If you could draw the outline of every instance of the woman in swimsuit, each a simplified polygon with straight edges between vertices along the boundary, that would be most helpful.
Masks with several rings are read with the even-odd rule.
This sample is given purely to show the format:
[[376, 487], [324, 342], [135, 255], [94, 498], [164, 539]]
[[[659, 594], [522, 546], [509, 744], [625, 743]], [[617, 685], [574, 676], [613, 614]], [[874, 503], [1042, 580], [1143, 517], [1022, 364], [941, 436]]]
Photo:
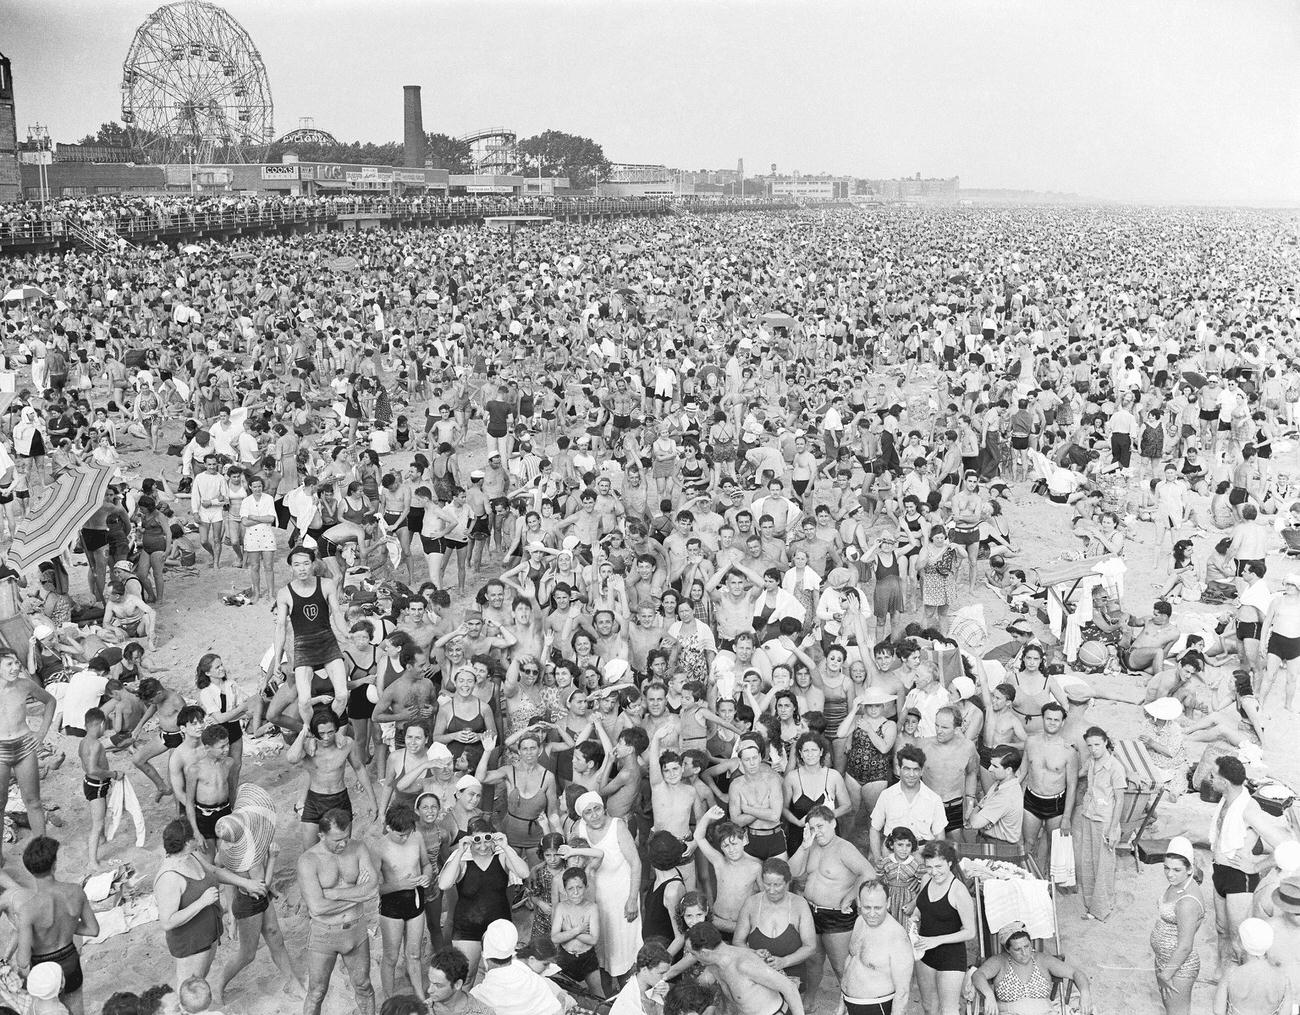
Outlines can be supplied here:
[[354, 741], [358, 744], [368, 764], [372, 755], [370, 720], [378, 700], [378, 689], [376, 684], [379, 656], [374, 643], [375, 629], [369, 621], [356, 622], [350, 629], [350, 638], [341, 647], [348, 670], [347, 681], [349, 692], [347, 711]]
[[503, 781], [508, 788], [504, 815], [501, 820], [501, 826], [511, 847], [522, 856], [537, 848], [544, 832], [561, 827], [556, 786], [553, 775], [539, 764], [542, 747], [541, 735], [534, 729], [524, 729], [505, 741], [506, 749], [515, 748], [516, 760], [511, 764], [500, 766], [485, 775], [484, 783], [489, 786]]
[[837, 818], [849, 812], [851, 803], [843, 778], [837, 770], [828, 767], [831, 751], [824, 737], [810, 732], [800, 736], [795, 743], [793, 755], [797, 760], [797, 765], [785, 774], [783, 782], [784, 797], [783, 816], [786, 826], [787, 849], [791, 855], [797, 851], [803, 840], [804, 823], [808, 813], [816, 806], [825, 805], [833, 810]]
[[802, 988], [805, 975], [804, 963], [817, 951], [817, 939], [811, 908], [801, 895], [791, 892], [792, 875], [787, 861], [773, 858], [763, 863], [760, 879], [761, 890], [747, 898], [738, 912], [732, 944], [753, 948], [775, 969], [800, 982]]
[[969, 890], [959, 876], [955, 848], [946, 841], [929, 842], [923, 849], [921, 856], [928, 878], [921, 886], [915, 908], [920, 915], [914, 946], [922, 953], [915, 969], [925, 1015], [957, 1015], [960, 1009], [960, 996], [967, 966], [966, 942], [975, 938], [976, 926], [974, 906]]
[[410, 781], [406, 776], [424, 772], [431, 764], [428, 751], [430, 740], [427, 720], [417, 719], [406, 725], [404, 732], [404, 745], [402, 749], [390, 752], [386, 760], [382, 792], [378, 814], [387, 814], [389, 807], [394, 804], [413, 806], [422, 788], [417, 783], [414, 789], [401, 789], [399, 784]]
[[[53, 719], [56, 703], [54, 698], [23, 673], [18, 657], [9, 649], [0, 649], [0, 792], [7, 800], [12, 777], [18, 784], [34, 837], [45, 834], [45, 814], [41, 798], [37, 746], [45, 740]], [[39, 732], [33, 733], [27, 721], [27, 704], [34, 700], [43, 707]]]
[[853, 709], [842, 722], [837, 732], [837, 738], [849, 738], [846, 774], [846, 783], [849, 794], [861, 797], [861, 805], [871, 810], [888, 783], [892, 768], [891, 753], [894, 749], [898, 730], [897, 723], [885, 716], [885, 706], [897, 699], [882, 689], [868, 687], [856, 701]]
[[1003, 953], [990, 956], [972, 974], [972, 987], [987, 1000], [995, 1002], [999, 1015], [1045, 1015], [1056, 1010], [1056, 1004], [1051, 1000], [1055, 979], [1072, 980], [1078, 990], [1078, 1011], [1085, 1015], [1094, 1011], [1089, 980], [1081, 969], [1052, 955], [1038, 952], [1023, 924], [1013, 923], [998, 934]]

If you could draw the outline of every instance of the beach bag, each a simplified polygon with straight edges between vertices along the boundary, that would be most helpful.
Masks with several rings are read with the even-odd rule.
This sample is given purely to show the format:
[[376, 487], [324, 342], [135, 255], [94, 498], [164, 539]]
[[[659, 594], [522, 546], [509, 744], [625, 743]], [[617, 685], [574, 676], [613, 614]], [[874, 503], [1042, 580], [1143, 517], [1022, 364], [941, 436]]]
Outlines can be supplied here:
[[1059, 887], [1068, 888], [1075, 886], [1075, 860], [1072, 837], [1063, 836], [1058, 828], [1051, 833], [1051, 856], [1050, 881]]

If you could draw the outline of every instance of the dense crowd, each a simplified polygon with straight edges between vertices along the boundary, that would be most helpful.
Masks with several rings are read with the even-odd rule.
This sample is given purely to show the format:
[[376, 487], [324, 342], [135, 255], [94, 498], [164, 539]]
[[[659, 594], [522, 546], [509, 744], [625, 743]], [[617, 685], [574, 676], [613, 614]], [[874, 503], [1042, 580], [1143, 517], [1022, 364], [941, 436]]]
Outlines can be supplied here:
[[[322, 234], [174, 251], [41, 255], [0, 264], [7, 288], [29, 282], [50, 296], [7, 308], [4, 355], [18, 382], [5, 422], [0, 498], [11, 535], [63, 473], [90, 465], [117, 470], [103, 505], [81, 527], [89, 588], [71, 590], [63, 558], [18, 575], [33, 637], [0, 659], [0, 785], [18, 783], [32, 833], [4, 904], [19, 933], [15, 968], [80, 1014], [82, 976], [74, 941], [99, 929], [77, 881], [58, 881], [40, 793], [41, 742], [57, 731], [75, 742], [84, 776], [90, 866], [100, 865], [106, 799], [127, 770], [150, 779], [170, 818], [153, 884], [159, 922], [131, 932], [168, 946], [179, 994], [109, 1000], [116, 1015], [226, 1002], [263, 944], [307, 1015], [319, 1013], [340, 959], [361, 1011], [551, 1015], [577, 1006], [629, 1013], [804, 1015], [833, 975], [839, 1011], [954, 1015], [978, 998], [987, 1011], [1035, 1015], [1064, 989], [1084, 1014], [1098, 1010], [1090, 973], [1012, 921], [981, 942], [976, 891], [958, 857], [1016, 855], [1045, 876], [1068, 845], [1086, 919], [1111, 916], [1128, 776], [1107, 731], [1085, 720], [1095, 690], [1078, 673], [1126, 674], [1167, 799], [1194, 790], [1221, 798], [1210, 827], [1213, 905], [1202, 898], [1191, 841], [1167, 844], [1152, 988], [1170, 1015], [1186, 1014], [1200, 966], [1196, 929], [1213, 919], [1219, 937], [1216, 1010], [1261, 1015], [1300, 995], [1300, 843], [1250, 795], [1246, 766], [1300, 672], [1300, 576], [1268, 583], [1299, 525], [1289, 469], [1299, 392], [1295, 233], [1269, 213], [1121, 209], [893, 209], [554, 225], [510, 238], [478, 229]], [[1169, 588], [1133, 615], [1115, 581], [1096, 583], [1081, 648], [1038, 617], [1043, 592], [1006, 512], [1015, 498], [1058, 512], [1071, 559], [1120, 562], [1140, 530], [1157, 542]], [[157, 639], [187, 639], [159, 610], [189, 584], [225, 581], [235, 567], [274, 614], [258, 686], [240, 686], [214, 652], [196, 656], [192, 680], [151, 668]], [[296, 836], [258, 836], [278, 808], [245, 744], [277, 735], [304, 774]], [[291, 960], [271, 897], [278, 848], [297, 853], [294, 883], [311, 926], [306, 956]], [[130, 476], [119, 448], [176, 455], [177, 469]], [[137, 214], [134, 201], [84, 201], [76, 214]], [[1177, 625], [1203, 603], [1213, 604], [1200, 635]], [[377, 919], [381, 954], [372, 985], [370, 924]], [[223, 925], [235, 931], [224, 965], [214, 966]]]

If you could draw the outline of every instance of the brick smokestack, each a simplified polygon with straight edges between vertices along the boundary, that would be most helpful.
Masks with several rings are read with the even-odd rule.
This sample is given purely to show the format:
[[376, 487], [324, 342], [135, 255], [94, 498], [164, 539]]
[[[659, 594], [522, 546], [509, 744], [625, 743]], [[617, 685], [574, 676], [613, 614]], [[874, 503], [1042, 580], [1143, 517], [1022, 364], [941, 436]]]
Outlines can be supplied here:
[[406, 85], [404, 89], [404, 165], [409, 168], [423, 168], [425, 164], [427, 141], [424, 131], [422, 119], [421, 85]]

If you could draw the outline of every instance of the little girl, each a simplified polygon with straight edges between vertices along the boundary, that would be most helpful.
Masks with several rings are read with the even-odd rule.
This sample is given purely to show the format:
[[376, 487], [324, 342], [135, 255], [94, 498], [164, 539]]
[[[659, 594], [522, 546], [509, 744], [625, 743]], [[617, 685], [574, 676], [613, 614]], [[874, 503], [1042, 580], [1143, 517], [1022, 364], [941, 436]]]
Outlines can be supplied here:
[[919, 844], [915, 835], [907, 826], [899, 826], [886, 838], [885, 845], [889, 852], [883, 856], [880, 875], [887, 888], [890, 914], [906, 927], [904, 914], [910, 910], [916, 901], [921, 883], [922, 865], [916, 853]]
[[537, 851], [541, 861], [531, 869], [527, 882], [527, 893], [533, 912], [532, 940], [550, 942], [553, 907], [553, 885], [555, 878], [564, 868], [564, 862], [560, 854], [560, 848], [565, 842], [564, 836], [558, 833], [548, 833], [542, 836]]

